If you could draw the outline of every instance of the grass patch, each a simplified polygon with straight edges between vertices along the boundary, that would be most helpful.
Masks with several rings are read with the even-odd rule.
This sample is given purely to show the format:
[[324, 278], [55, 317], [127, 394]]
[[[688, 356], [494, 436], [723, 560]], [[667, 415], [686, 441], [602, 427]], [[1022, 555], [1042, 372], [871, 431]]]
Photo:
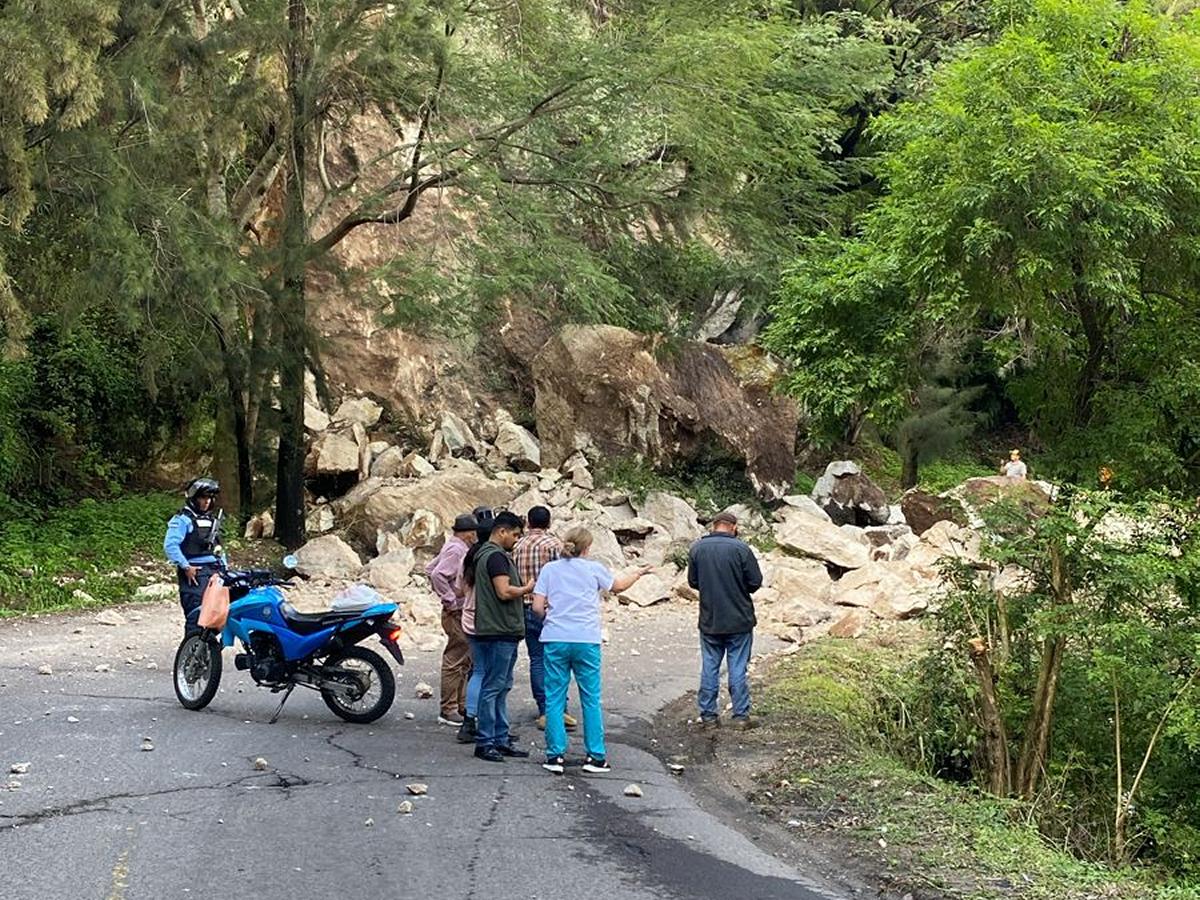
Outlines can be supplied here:
[[41, 513], [29, 512], [0, 520], [0, 616], [94, 606], [131, 600], [134, 589], [149, 580], [145, 571], [129, 572], [131, 566], [142, 559], [161, 557], [161, 547], [167, 520], [178, 509], [179, 500], [167, 494], [149, 494], [102, 501], [91, 500]]
[[773, 664], [755, 698], [766, 727], [738, 740], [762, 741], [765, 747], [789, 747], [768, 770], [756, 774], [756, 781], [765, 787], [752, 798], [772, 815], [823, 835], [835, 834], [887, 878], [920, 895], [995, 900], [1018, 897], [1028, 900], [1181, 900], [1200, 897], [1200, 884], [1175, 881], [1148, 869], [1116, 869], [1079, 859], [1052, 845], [1025, 819], [1022, 803], [989, 797], [970, 785], [955, 785], [915, 771], [902, 762], [899, 742], [911, 739], [904, 729], [903, 701], [907, 667], [919, 649], [919, 642], [864, 638], [856, 641], [820, 640]]

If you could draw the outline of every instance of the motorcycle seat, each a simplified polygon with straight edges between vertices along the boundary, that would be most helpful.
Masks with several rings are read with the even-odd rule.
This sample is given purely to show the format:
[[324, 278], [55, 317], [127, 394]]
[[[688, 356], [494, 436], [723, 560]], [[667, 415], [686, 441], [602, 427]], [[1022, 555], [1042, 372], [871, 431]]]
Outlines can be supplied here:
[[309, 634], [358, 616], [359, 611], [328, 611], [317, 613], [300, 613], [289, 604], [285, 603], [280, 607], [283, 617], [291, 629], [300, 634]]

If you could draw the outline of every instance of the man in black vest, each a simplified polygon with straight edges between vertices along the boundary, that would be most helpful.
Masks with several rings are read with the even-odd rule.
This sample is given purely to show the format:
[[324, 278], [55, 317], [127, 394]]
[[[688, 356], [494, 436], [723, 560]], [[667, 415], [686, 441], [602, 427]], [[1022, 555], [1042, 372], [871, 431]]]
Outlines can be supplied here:
[[163, 546], [167, 558], [176, 565], [181, 603], [185, 617], [185, 636], [199, 631], [198, 618], [203, 592], [211, 575], [219, 570], [219, 559], [221, 554], [219, 530], [220, 516], [214, 508], [220, 485], [214, 479], [203, 477], [193, 480], [187, 487], [185, 505], [169, 521]]

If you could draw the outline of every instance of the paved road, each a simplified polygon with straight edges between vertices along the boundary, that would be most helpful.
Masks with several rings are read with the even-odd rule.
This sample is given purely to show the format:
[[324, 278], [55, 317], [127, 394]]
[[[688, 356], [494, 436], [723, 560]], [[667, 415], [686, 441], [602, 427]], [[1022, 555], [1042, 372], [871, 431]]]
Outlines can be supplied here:
[[[388, 716], [371, 726], [350, 726], [333, 717], [314, 693], [296, 691], [277, 725], [267, 724], [276, 699], [227, 664], [222, 690], [207, 711], [192, 714], [176, 704], [170, 681], [171, 660], [179, 629], [176, 607], [164, 604], [126, 607], [127, 625], [103, 627], [92, 614], [0, 622], [0, 892], [5, 900], [162, 898], [251, 894], [260, 900], [355, 896], [506, 900], [723, 898], [821, 900], [851, 895], [819, 884], [770, 854], [694, 800], [656, 758], [624, 740], [662, 705], [692, 687], [696, 663], [691, 613], [676, 610], [630, 613], [614, 624], [606, 655], [606, 688], [613, 774], [549, 776], [532, 760], [490, 764], [475, 760], [436, 721], [436, 703], [413, 699], [418, 680], [435, 684], [436, 653], [413, 653], [398, 680], [397, 702]], [[513, 694], [523, 744], [538, 742], [523, 667]], [[396, 813], [407, 783], [428, 783], [411, 816]], [[622, 796], [630, 781], [645, 788], [641, 799]], [[27, 775], [7, 775], [12, 763], [30, 763]], [[268, 771], [255, 771], [252, 760], [260, 756], [269, 761]], [[155, 749], [139, 749], [148, 736]]]

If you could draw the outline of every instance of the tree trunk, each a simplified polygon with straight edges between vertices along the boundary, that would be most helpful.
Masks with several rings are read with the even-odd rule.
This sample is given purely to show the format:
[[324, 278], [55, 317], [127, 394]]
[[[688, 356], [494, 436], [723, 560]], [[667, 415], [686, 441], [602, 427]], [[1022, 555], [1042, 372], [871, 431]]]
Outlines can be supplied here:
[[[251, 438], [247, 426], [246, 406], [247, 400], [243, 368], [230, 347], [225, 329], [218, 316], [209, 317], [215, 331], [221, 353], [221, 360], [226, 382], [227, 401], [224, 405], [232, 422], [232, 442], [235, 450], [237, 491], [235, 511], [243, 523], [253, 514], [253, 467], [251, 455]], [[218, 411], [218, 429], [222, 413]]]
[[899, 445], [902, 462], [901, 487], [906, 490], [916, 487], [918, 482], [919, 474], [919, 449], [916, 441], [910, 437], [902, 435]]
[[304, 542], [304, 431], [303, 412], [306, 333], [306, 265], [307, 231], [305, 198], [308, 68], [306, 0], [288, 0], [288, 90], [291, 114], [289, 156], [284, 213], [280, 294], [278, 299], [280, 351], [279, 383], [280, 425], [277, 465], [276, 538], [290, 550]]
[[[1044, 643], [1038, 678], [1018, 767], [1016, 788], [1022, 799], [1033, 799], [1046, 765], [1058, 680], [1066, 644], [1066, 635], [1054, 635], [1047, 638]], [[1057, 606], [1063, 606], [1071, 602], [1071, 588], [1066, 574], [1062, 548], [1055, 544], [1051, 546], [1051, 585]]]
[[246, 501], [243, 495], [241, 481], [238, 470], [238, 441], [235, 434], [234, 415], [228, 404], [218, 404], [215, 419], [215, 428], [213, 444], [213, 473], [222, 486], [222, 505], [230, 519], [227, 534], [233, 534], [232, 522], [237, 521], [239, 526], [236, 530], [240, 534], [240, 526], [246, 519], [242, 512], [246, 507]]
[[987, 768], [987, 790], [997, 797], [1008, 797], [1012, 792], [1012, 776], [1007, 732], [1003, 721], [995, 688], [995, 673], [987, 644], [982, 638], [975, 638], [970, 643], [970, 655], [975, 666], [980, 686], [979, 713], [985, 764]]

